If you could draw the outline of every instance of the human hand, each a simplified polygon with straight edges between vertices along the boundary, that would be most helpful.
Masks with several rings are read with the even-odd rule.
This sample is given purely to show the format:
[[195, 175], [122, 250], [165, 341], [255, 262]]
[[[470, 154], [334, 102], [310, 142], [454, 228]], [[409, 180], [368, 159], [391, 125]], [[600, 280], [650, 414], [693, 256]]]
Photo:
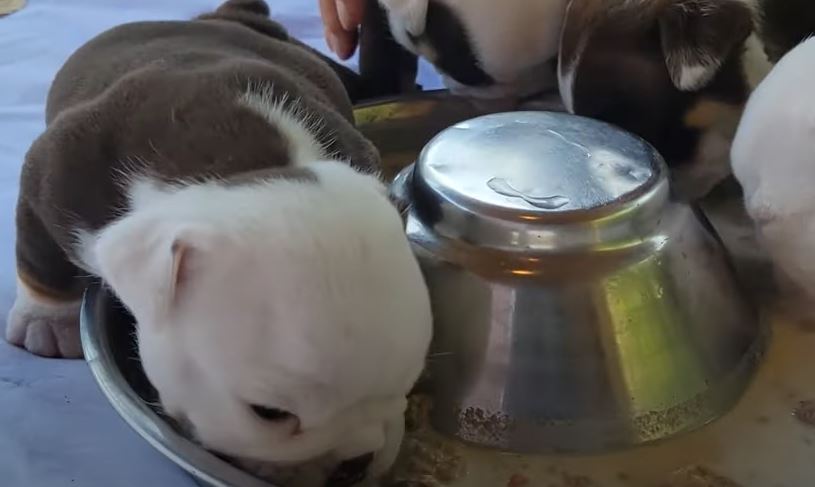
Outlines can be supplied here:
[[320, 12], [324, 25], [324, 33], [328, 46], [339, 58], [344, 60], [350, 58], [356, 50], [358, 42], [358, 31], [363, 19], [366, 4], [365, 0], [319, 0]]

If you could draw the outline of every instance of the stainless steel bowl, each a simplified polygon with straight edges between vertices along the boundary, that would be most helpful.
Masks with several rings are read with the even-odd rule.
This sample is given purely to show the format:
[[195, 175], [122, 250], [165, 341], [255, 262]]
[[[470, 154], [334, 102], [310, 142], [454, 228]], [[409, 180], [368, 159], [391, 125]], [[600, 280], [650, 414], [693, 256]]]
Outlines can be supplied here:
[[415, 165], [404, 171], [393, 185], [393, 194], [408, 204], [407, 233], [422, 263], [433, 301], [435, 324], [434, 352], [429, 369], [434, 399], [433, 426], [441, 432], [478, 445], [519, 453], [590, 452], [636, 445], [695, 429], [720, 416], [737, 401], [751, 376], [764, 342], [756, 311], [745, 298], [723, 244], [697, 209], [670, 200], [666, 166], [653, 148], [641, 139], [601, 122], [555, 112], [520, 112], [489, 115], [463, 121], [441, 132], [424, 149]]

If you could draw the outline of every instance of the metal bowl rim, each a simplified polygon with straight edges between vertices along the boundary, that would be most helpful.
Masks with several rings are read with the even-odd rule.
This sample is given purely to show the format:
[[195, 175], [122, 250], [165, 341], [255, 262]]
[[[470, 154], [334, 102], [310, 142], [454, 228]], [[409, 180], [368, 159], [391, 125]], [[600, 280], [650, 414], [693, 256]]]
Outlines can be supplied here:
[[110, 296], [101, 283], [90, 284], [83, 296], [80, 315], [80, 330], [82, 346], [86, 361], [96, 382], [109, 402], [124, 421], [155, 449], [198, 480], [203, 481], [213, 487], [277, 487], [271, 484], [260, 480], [209, 453], [208, 451], [177, 433], [163, 420], [145, 404], [121, 373], [112, 356], [110, 349], [105, 347], [103, 336], [107, 337], [107, 333], [100, 332], [102, 328], [95, 318], [95, 310], [101, 305], [100, 300]]

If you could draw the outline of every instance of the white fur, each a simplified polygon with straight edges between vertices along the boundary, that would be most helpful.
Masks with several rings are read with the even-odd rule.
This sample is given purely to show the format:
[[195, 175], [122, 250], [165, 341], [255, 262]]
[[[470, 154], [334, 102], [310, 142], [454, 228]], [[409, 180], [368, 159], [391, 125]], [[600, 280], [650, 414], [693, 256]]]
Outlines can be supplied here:
[[702, 64], [686, 64], [681, 67], [676, 81], [678, 90], [686, 91], [695, 91], [706, 85], [713, 77], [718, 70], [721, 64], [717, 59], [709, 58], [710, 64], [700, 65]]
[[406, 33], [417, 36], [424, 32], [426, 23], [426, 17], [428, 5], [428, 0], [380, 0], [380, 4], [388, 11], [391, 16], [391, 20], [396, 23], [391, 26], [399, 26], [393, 33], [400, 36], [399, 41], [409, 43]]
[[7, 318], [5, 335], [8, 342], [21, 347], [35, 354], [48, 357], [78, 358], [82, 356], [82, 352], [79, 334], [79, 312], [81, 300], [62, 302], [40, 298], [18, 279], [16, 298]]
[[[502, 0], [437, 0], [450, 8], [466, 28], [472, 49], [483, 70], [495, 80], [498, 87], [489, 87], [481, 94], [477, 88], [464, 90], [458, 83], [447, 81], [448, 87], [473, 97], [492, 98], [510, 93], [522, 97], [554, 87], [555, 79], [549, 74], [540, 76], [547, 63], [555, 61], [558, 50], [560, 29], [567, 0]], [[379, 0], [388, 11], [391, 27], [395, 39], [405, 47], [420, 55], [424, 55], [427, 49], [414, 46], [406, 34], [409, 29], [420, 24], [414, 19], [427, 13], [427, 0], [406, 1], [394, 0]]]
[[752, 95], [745, 110], [732, 146], [731, 155], [734, 174], [744, 188], [747, 211], [756, 223], [763, 243], [778, 269], [804, 290], [811, 299], [815, 299], [815, 261], [812, 257], [815, 246], [815, 193], [812, 189], [812, 183], [815, 179], [815, 92], [811, 89], [815, 74], [815, 39], [810, 39], [789, 52], [762, 81]]
[[[287, 140], [291, 142], [290, 148], [292, 152], [290, 156], [294, 165], [301, 165], [326, 158], [325, 150], [319, 143], [313, 133], [323, 121], [303, 113], [292, 112], [292, 110], [300, 110], [297, 100], [289, 100], [288, 95], [284, 95], [275, 101], [273, 86], [264, 86], [259, 88], [251, 88], [240, 98], [239, 102], [251, 110], [260, 115], [279, 129]], [[287, 107], [288, 102], [293, 108]]]
[[[423, 278], [404, 234], [400, 215], [387, 199], [385, 188], [376, 177], [357, 172], [342, 161], [304, 160], [322, 152], [299, 117], [268, 103], [269, 96], [250, 94], [241, 99], [285, 132], [301, 165], [316, 174], [317, 182], [275, 179], [244, 185], [228, 185], [215, 181], [164, 185], [147, 178], [131, 177], [128, 182], [131, 210], [98, 233], [80, 233], [77, 240], [83, 265], [104, 279], [136, 317], [140, 356], [148, 377], [160, 394], [161, 406], [170, 414], [191, 424], [197, 439], [207, 447], [244, 460], [289, 465], [315, 461], [336, 463], [370, 452], [377, 454], [371, 475], [381, 474], [394, 460], [402, 438], [406, 396], [422, 370], [432, 330], [429, 299]], [[296, 418], [275, 423], [259, 418], [250, 408], [251, 403], [296, 414]]]

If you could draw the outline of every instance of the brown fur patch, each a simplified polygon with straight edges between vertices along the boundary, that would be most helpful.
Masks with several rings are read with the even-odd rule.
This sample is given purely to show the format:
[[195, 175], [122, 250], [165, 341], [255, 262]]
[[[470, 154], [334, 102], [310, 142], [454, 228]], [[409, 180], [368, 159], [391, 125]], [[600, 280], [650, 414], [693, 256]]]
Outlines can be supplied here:
[[740, 117], [742, 111], [740, 106], [712, 99], [703, 99], [699, 101], [685, 113], [684, 124], [690, 128], [707, 129], [713, 126], [719, 121], [723, 119], [732, 119]]
[[[561, 76], [574, 69], [572, 100], [575, 113], [610, 122], [642, 137], [653, 144], [671, 166], [693, 162], [704, 130], [711, 127], [715, 118], [712, 106], [728, 105], [740, 110], [749, 94], [739, 49], [751, 30], [751, 10], [739, 0], [573, 0], [568, 11], [563, 34]], [[681, 66], [717, 66], [710, 81], [695, 90], [679, 90]], [[735, 22], [725, 28], [719, 24]]]
[[53, 295], [74, 295], [85, 287], [87, 278], [77, 265], [75, 230], [95, 231], [118, 217], [128, 204], [123, 183], [130, 174], [143, 175], [169, 182], [210, 178], [248, 180], [264, 172], [308, 180], [311, 176], [291, 166], [289, 141], [279, 129], [238, 101], [252, 87], [272, 86], [274, 102], [321, 122], [310, 129], [325, 151], [368, 173], [379, 170], [378, 150], [354, 128], [351, 102], [334, 64], [288, 36], [282, 26], [263, 15], [263, 2], [252, 0], [231, 0], [215, 11], [190, 21], [139, 22], [118, 26], [94, 38], [73, 53], [56, 76], [48, 96], [45, 132], [32, 143], [23, 166], [17, 210], [17, 266], [31, 287]]
[[82, 297], [82, 293], [67, 293], [61, 290], [53, 289], [39, 283], [33, 278], [18, 270], [17, 274], [18, 278], [18, 284], [22, 287], [37, 300], [57, 305], [75, 302]]

